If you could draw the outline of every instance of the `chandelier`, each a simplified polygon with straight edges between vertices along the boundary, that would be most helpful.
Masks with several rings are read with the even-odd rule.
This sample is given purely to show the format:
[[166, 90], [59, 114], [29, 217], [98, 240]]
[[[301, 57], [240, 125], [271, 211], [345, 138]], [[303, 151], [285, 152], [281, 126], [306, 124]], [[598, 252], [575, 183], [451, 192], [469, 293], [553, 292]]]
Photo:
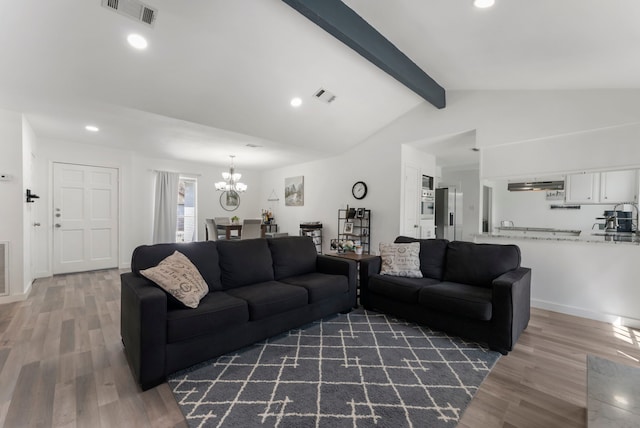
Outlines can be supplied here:
[[243, 183], [239, 182], [241, 174], [235, 172], [234, 160], [235, 156], [230, 154], [231, 159], [231, 163], [230, 167], [229, 172], [223, 172], [222, 175], [224, 181], [216, 182], [215, 185], [216, 190], [219, 191], [235, 192], [239, 193], [243, 192], [247, 190], [247, 185]]

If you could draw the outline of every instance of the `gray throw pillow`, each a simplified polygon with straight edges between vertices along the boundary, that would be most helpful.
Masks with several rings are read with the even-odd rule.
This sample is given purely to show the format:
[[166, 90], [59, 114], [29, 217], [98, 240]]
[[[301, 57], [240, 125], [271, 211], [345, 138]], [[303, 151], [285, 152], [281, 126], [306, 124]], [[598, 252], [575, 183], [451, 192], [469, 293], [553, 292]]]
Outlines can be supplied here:
[[209, 292], [209, 288], [196, 267], [186, 256], [176, 250], [173, 254], [167, 257], [154, 267], [139, 271], [142, 275], [152, 281], [176, 299], [189, 308], [197, 308], [201, 299]]
[[420, 267], [420, 245], [417, 241], [413, 243], [379, 243], [380, 255], [382, 260], [380, 273], [384, 275], [418, 278], [423, 277]]

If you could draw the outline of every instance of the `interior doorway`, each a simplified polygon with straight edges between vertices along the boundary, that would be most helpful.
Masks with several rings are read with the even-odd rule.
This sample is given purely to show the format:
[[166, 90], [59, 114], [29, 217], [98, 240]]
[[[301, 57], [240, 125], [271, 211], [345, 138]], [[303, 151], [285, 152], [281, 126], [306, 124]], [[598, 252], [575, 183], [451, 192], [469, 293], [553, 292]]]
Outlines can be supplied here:
[[489, 233], [492, 228], [492, 193], [493, 189], [489, 186], [483, 185], [483, 204], [482, 227], [482, 233]]
[[53, 274], [70, 273], [118, 267], [118, 169], [111, 168], [61, 163], [53, 163], [53, 210], [52, 214], [53, 234]]

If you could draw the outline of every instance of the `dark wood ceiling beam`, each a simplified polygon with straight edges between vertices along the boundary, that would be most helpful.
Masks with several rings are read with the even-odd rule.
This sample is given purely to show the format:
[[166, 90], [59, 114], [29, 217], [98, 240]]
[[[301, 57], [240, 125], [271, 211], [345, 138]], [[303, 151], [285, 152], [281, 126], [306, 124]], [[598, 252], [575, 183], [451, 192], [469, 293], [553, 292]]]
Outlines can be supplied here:
[[446, 104], [445, 89], [428, 75], [373, 27], [340, 0], [282, 0], [313, 22], [354, 50], [394, 78], [438, 108], [444, 108]]

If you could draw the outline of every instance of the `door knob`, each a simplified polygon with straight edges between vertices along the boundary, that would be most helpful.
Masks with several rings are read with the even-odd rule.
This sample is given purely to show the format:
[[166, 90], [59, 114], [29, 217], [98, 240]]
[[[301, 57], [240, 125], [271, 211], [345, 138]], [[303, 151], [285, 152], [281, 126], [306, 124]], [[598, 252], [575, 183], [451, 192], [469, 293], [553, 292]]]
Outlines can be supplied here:
[[41, 223], [39, 222], [34, 222], [33, 225], [35, 227], [41, 226]]
[[57, 223], [55, 225], [56, 228], [60, 228], [61, 226], [61, 224]]

